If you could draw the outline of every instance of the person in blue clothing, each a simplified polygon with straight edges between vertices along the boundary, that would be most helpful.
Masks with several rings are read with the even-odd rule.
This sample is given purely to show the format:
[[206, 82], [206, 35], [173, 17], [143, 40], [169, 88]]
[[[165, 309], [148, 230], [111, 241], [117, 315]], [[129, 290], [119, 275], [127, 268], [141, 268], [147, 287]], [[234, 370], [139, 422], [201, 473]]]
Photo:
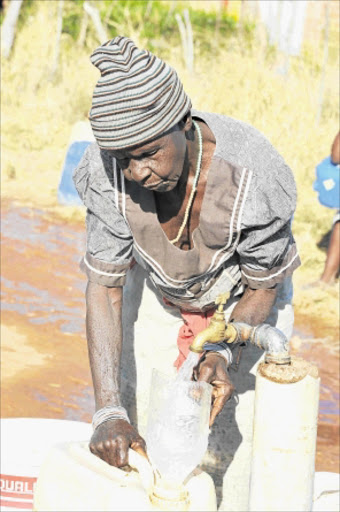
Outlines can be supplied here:
[[[339, 273], [340, 263], [340, 211], [338, 210], [334, 217], [332, 230], [330, 240], [327, 251], [327, 255], [323, 272], [318, 283], [329, 285], [334, 283]], [[331, 160], [334, 165], [340, 164], [340, 130], [334, 140], [331, 149]]]

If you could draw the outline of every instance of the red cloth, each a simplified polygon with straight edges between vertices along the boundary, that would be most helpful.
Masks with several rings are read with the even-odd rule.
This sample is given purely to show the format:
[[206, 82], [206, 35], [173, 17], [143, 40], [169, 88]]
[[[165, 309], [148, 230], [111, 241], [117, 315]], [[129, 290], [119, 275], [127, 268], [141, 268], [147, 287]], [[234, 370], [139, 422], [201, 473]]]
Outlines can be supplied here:
[[181, 311], [181, 313], [184, 323], [179, 330], [177, 342], [179, 353], [174, 365], [178, 370], [186, 359], [189, 353], [189, 347], [193, 341], [196, 335], [198, 334], [208, 326], [211, 318], [215, 311], [214, 308], [204, 313], [200, 313], [188, 312]]

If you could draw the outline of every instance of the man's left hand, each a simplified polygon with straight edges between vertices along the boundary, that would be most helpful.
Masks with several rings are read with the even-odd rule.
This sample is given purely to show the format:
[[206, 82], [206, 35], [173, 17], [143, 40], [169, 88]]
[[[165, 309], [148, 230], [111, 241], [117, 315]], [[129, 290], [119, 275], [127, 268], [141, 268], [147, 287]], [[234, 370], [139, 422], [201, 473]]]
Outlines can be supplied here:
[[226, 360], [221, 356], [214, 352], [208, 352], [201, 360], [194, 370], [194, 378], [198, 381], [205, 381], [213, 386], [212, 399], [213, 399], [209, 425], [211, 428], [217, 416], [222, 410], [225, 404], [230, 398], [234, 390], [234, 387], [229, 377]]

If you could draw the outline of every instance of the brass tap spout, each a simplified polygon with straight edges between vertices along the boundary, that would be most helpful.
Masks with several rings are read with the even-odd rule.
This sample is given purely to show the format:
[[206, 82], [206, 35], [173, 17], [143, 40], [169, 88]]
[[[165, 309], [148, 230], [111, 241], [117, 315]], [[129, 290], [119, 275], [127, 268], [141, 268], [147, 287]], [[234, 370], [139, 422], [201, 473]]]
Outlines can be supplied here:
[[204, 345], [207, 343], [215, 343], [222, 342], [226, 337], [226, 333], [230, 328], [229, 324], [227, 329], [227, 326], [224, 315], [223, 306], [227, 301], [230, 296], [230, 293], [226, 293], [219, 296], [215, 301], [218, 306], [214, 314], [211, 319], [209, 326], [198, 334], [189, 348], [192, 352], [200, 353], [204, 351]]

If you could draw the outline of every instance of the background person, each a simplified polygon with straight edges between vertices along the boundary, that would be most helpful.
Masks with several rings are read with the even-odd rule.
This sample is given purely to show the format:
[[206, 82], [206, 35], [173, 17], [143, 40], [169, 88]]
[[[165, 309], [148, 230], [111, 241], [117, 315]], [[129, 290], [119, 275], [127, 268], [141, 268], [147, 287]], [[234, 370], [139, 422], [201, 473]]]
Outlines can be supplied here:
[[[340, 211], [338, 210], [335, 215], [333, 221], [333, 225], [330, 239], [327, 251], [327, 255], [323, 272], [320, 278], [320, 282], [326, 284], [333, 284], [339, 272], [340, 264]], [[331, 160], [334, 165], [340, 164], [340, 131], [334, 139], [331, 149]]]

